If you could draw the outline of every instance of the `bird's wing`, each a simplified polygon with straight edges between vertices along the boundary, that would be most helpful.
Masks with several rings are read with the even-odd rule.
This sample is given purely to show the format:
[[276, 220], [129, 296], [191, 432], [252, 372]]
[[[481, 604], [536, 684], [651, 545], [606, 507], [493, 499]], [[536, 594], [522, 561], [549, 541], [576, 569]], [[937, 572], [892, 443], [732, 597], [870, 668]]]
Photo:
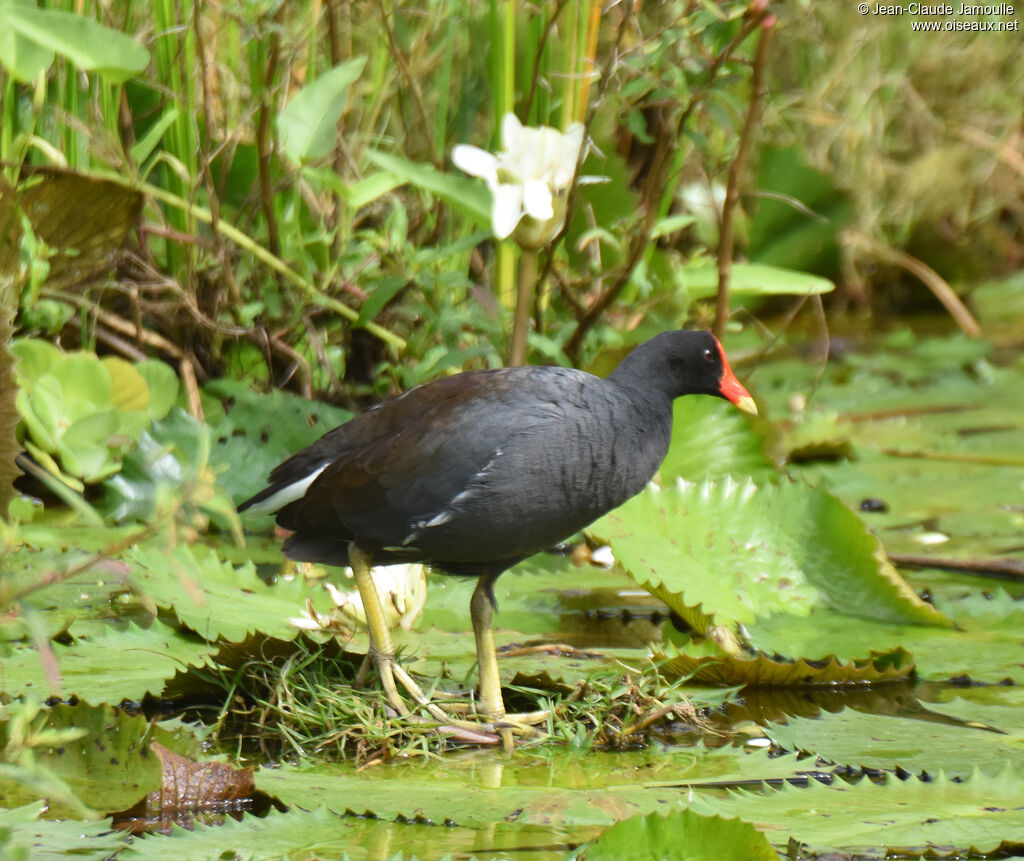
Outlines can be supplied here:
[[564, 403], [586, 374], [554, 368], [525, 368], [460, 374], [412, 390], [339, 427], [276, 469], [270, 478], [275, 482], [300, 483], [315, 473], [302, 495], [279, 512], [279, 524], [301, 532], [337, 535], [341, 530], [381, 546], [396, 546], [412, 540], [416, 532], [442, 516], [455, 499], [465, 492], [511, 439], [561, 420]]

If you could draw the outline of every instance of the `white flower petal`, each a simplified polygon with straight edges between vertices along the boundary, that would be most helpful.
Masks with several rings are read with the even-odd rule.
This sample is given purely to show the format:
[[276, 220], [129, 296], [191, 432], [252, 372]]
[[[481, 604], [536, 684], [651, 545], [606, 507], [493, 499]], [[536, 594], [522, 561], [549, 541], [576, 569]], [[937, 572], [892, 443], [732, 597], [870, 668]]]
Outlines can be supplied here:
[[552, 190], [546, 182], [540, 179], [529, 179], [523, 187], [523, 207], [528, 215], [544, 223], [554, 217], [553, 207]]
[[491, 153], [471, 145], [457, 145], [452, 152], [452, 159], [454, 164], [466, 173], [484, 179], [492, 189], [497, 186], [497, 179], [499, 160]]
[[522, 146], [524, 128], [514, 113], [510, 112], [505, 114], [502, 120], [502, 144], [505, 151], [518, 152]]
[[519, 185], [504, 184], [499, 186], [494, 192], [492, 208], [492, 228], [496, 238], [505, 239], [512, 233], [522, 216], [523, 187]]

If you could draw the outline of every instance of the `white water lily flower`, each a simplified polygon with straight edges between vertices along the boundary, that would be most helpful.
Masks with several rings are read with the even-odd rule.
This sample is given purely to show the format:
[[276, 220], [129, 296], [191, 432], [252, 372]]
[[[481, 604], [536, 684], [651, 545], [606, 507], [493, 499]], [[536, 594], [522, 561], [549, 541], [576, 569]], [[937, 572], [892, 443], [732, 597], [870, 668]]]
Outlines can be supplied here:
[[551, 127], [524, 127], [513, 113], [507, 113], [502, 122], [503, 150], [496, 155], [471, 145], [457, 145], [451, 154], [454, 164], [467, 173], [484, 179], [493, 194], [492, 227], [496, 237], [503, 240], [516, 232], [515, 240], [525, 248], [539, 248], [551, 240], [564, 224], [566, 200], [584, 140], [584, 127], [574, 122], [564, 134]]
[[[377, 567], [372, 570], [372, 576], [381, 599], [386, 621], [390, 628], [399, 627], [409, 630], [422, 610], [426, 599], [425, 567], [421, 564], [399, 564]], [[304, 630], [320, 630], [334, 633], [350, 632], [355, 628], [365, 628], [366, 620], [362, 602], [356, 587], [344, 591], [328, 581], [323, 584], [335, 605], [327, 614], [321, 614], [316, 611], [311, 601], [307, 601], [304, 615], [287, 620], [293, 625]], [[351, 570], [346, 568], [346, 575], [351, 578]]]

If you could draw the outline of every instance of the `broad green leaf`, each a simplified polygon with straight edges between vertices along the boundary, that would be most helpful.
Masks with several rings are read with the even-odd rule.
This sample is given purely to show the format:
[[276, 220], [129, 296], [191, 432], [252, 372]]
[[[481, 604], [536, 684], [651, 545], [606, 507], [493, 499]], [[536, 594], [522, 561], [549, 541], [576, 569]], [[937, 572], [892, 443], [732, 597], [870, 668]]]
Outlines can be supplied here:
[[442, 173], [429, 165], [411, 162], [397, 155], [369, 149], [366, 154], [368, 159], [379, 168], [421, 189], [436, 195], [461, 212], [476, 224], [490, 226], [491, 214], [490, 194], [485, 186], [474, 180], [459, 175]]
[[345, 196], [353, 210], [358, 210], [388, 193], [405, 182], [402, 178], [386, 171], [372, 174], [349, 186], [346, 190]]
[[286, 155], [296, 164], [324, 157], [334, 148], [337, 132], [337, 124], [346, 106], [349, 88], [359, 77], [366, 62], [366, 57], [357, 57], [340, 64], [306, 85], [292, 98], [277, 118], [276, 124]]
[[104, 364], [93, 354], [83, 351], [65, 354], [52, 368], [51, 373], [60, 383], [65, 402], [69, 407], [79, 401], [85, 401], [95, 406], [105, 406], [110, 403], [112, 388], [110, 373]]
[[720, 861], [727, 858], [743, 859], [747, 861], [777, 861], [778, 855], [769, 843], [767, 837], [747, 822], [715, 816], [703, 816], [685, 809], [664, 814], [658, 812], [625, 820], [614, 825], [585, 849], [579, 857], [583, 861], [647, 861], [657, 858], [679, 861]]
[[155, 545], [137, 546], [123, 554], [139, 587], [160, 607], [171, 610], [186, 625], [208, 640], [223, 639], [232, 642], [241, 642], [254, 632], [286, 640], [294, 639], [300, 632], [288, 619], [302, 615], [307, 600], [313, 600], [319, 612], [325, 612], [331, 603], [321, 586], [307, 586], [301, 577], [269, 584], [260, 579], [251, 562], [236, 568], [207, 549], [180, 545], [170, 549]]
[[747, 416], [725, 401], [706, 397], [688, 397], [676, 399], [673, 409], [673, 431], [669, 451], [660, 468], [662, 480], [667, 483], [679, 478], [689, 481], [701, 481], [708, 478], [717, 479], [727, 476], [750, 477], [756, 480], [771, 479], [776, 475], [776, 469], [766, 453], [764, 436], [753, 428]]
[[[394, 861], [411, 861], [418, 857], [451, 861], [445, 851], [462, 853], [465, 848], [479, 844], [474, 832], [464, 828], [440, 827], [432, 823], [394, 823], [340, 816], [323, 808], [308, 810], [295, 807], [286, 812], [272, 810], [265, 816], [246, 814], [239, 821], [227, 816], [223, 824], [214, 826], [196, 822], [188, 831], [175, 824], [169, 835], [150, 834], [138, 839], [117, 857], [124, 860], [157, 861], [221, 861], [228, 859], [255, 861], [286, 859], [331, 859], [337, 861], [372, 858]], [[517, 835], [524, 831], [509, 827], [503, 830], [506, 840], [499, 845], [502, 850], [517, 846]], [[525, 851], [536, 845], [539, 836], [526, 832], [520, 837]], [[368, 855], [367, 846], [380, 848]], [[393, 853], [389, 846], [402, 849]]]
[[146, 360], [137, 364], [135, 368], [145, 381], [149, 390], [149, 401], [148, 412], [151, 419], [158, 420], [164, 419], [176, 402], [180, 386], [175, 372], [164, 362], [157, 360]]
[[47, 341], [34, 338], [15, 339], [10, 346], [12, 355], [16, 358], [15, 372], [20, 386], [28, 388], [36, 380], [41, 378], [62, 358], [63, 354], [59, 348]]
[[256, 772], [257, 787], [289, 805], [324, 805], [336, 812], [367, 813], [387, 819], [422, 816], [433, 822], [451, 821], [459, 826], [479, 827], [506, 820], [522, 825], [577, 826], [608, 826], [623, 818], [665, 809], [686, 799], [694, 786], [706, 783], [720, 784], [741, 783], [752, 780], [795, 776], [809, 765], [789, 756], [771, 758], [762, 750], [750, 753], [728, 747], [712, 749], [699, 745], [692, 748], [655, 748], [637, 753], [583, 752], [568, 750], [534, 754], [528, 751], [504, 764], [499, 774], [493, 771], [493, 751], [429, 762], [397, 760], [387, 766], [357, 773], [352, 765], [323, 762]]
[[150, 402], [148, 383], [135, 366], [123, 359], [113, 356], [105, 356], [100, 361], [109, 373], [111, 381], [111, 392], [110, 403], [122, 412], [148, 410]]
[[769, 738], [785, 749], [810, 753], [838, 765], [891, 770], [899, 768], [914, 774], [923, 773], [968, 776], [976, 769], [989, 775], [997, 775], [1007, 764], [1024, 771], [1024, 730], [1021, 726], [1020, 707], [977, 706], [960, 700], [934, 707], [928, 705], [915, 714], [899, 715], [866, 714], [848, 709], [814, 719], [790, 717], [784, 725], [771, 724], [764, 728]]
[[[6, 853], [3, 857], [16, 861], [22, 858], [26, 861], [59, 861], [70, 857], [80, 861], [106, 861], [126, 846], [126, 835], [114, 830], [109, 819], [90, 822], [71, 820], [53, 820], [41, 818], [48, 806], [44, 802], [38, 802], [14, 809], [0, 811], [0, 852]], [[7, 841], [2, 840], [6, 830]]]
[[730, 480], [689, 485], [681, 481], [663, 489], [652, 486], [590, 527], [589, 532], [607, 543], [634, 579], [703, 631], [711, 624], [734, 626], [776, 614], [807, 616], [817, 607], [833, 608], [844, 614], [888, 622], [948, 626], [950, 621], [916, 595], [883, 556], [878, 541], [853, 512], [825, 490], [794, 483], [762, 486]]
[[836, 780], [830, 787], [813, 780], [805, 789], [787, 785], [754, 793], [740, 790], [718, 799], [703, 794], [688, 805], [697, 812], [742, 817], [760, 828], [770, 829], [777, 847], [791, 838], [808, 845], [814, 850], [840, 849], [844, 852], [867, 852], [875, 855], [934, 852], [948, 854], [958, 851], [963, 855], [992, 852], [1005, 842], [1009, 845], [1024, 843], [1024, 809], [1013, 800], [1024, 797], [1024, 778], [1009, 765], [995, 777], [975, 771], [969, 779], [958, 782], [941, 773], [929, 782], [888, 776], [880, 786], [865, 778], [852, 785]]
[[57, 439], [62, 429], [61, 424], [64, 416], [62, 391], [59, 382], [51, 375], [47, 375], [35, 381], [31, 389], [22, 388], [17, 392], [15, 403], [24, 420], [30, 436], [39, 447], [50, 453], [55, 453]]
[[916, 673], [920, 679], [938, 681], [954, 678], [967, 678], [975, 682], [995, 684], [1008, 679], [1024, 684], [1024, 663], [1021, 659], [1019, 627], [994, 625], [990, 629], [980, 628], [965, 631], [880, 622], [819, 608], [809, 620], [788, 616], [778, 616], [761, 620], [747, 630], [750, 643], [768, 653], [776, 652], [816, 659], [835, 654], [842, 660], [848, 661], [864, 654], [867, 649], [888, 650], [904, 648], [914, 656]]
[[44, 69], [40, 62], [52, 52], [65, 57], [82, 69], [103, 75], [115, 82], [126, 80], [145, 69], [149, 61], [149, 53], [131, 37], [106, 27], [87, 17], [51, 9], [38, 9], [34, 5], [8, 2], [0, 5], [5, 22], [5, 29], [35, 46], [31, 59], [39, 66], [33, 70], [27, 60], [31, 58], [26, 54], [16, 68], [23, 74], [27, 71], [33, 72], [22, 80], [32, 80]]
[[[758, 263], [734, 263], [732, 271], [730, 291], [734, 296], [753, 295], [812, 295], [828, 293], [833, 290], [835, 285], [827, 279], [815, 275]], [[716, 295], [718, 287], [718, 271], [716, 265], [708, 264], [680, 270], [681, 285], [691, 299], [702, 298]]]
[[214, 443], [210, 456], [210, 464], [218, 473], [218, 482], [238, 503], [263, 488], [270, 471], [289, 456], [313, 442], [323, 434], [352, 417], [351, 412], [323, 402], [313, 401], [279, 390], [257, 395], [246, 383], [221, 378], [206, 385], [203, 391], [230, 403], [230, 409], [219, 422], [209, 419]]
[[[54, 53], [38, 43], [19, 34], [15, 28], [4, 26], [0, 31], [0, 63], [17, 82], [28, 83], [34, 81], [54, 63]], [[13, 4], [9, 1], [0, 4], [0, 15], [6, 15], [7, 7]], [[32, 0], [13, 0], [23, 5], [35, 7]]]
[[[109, 706], [96, 707], [80, 703], [72, 706], [62, 704], [41, 713], [42, 720], [33, 722], [34, 731], [43, 742], [33, 748], [34, 761], [62, 779], [83, 802], [107, 810], [126, 810], [150, 792], [160, 789], [161, 777], [160, 761], [149, 749], [153, 741], [197, 752], [200, 745], [179, 727], [174, 733], [140, 715], [130, 716], [123, 711]], [[35, 797], [30, 787], [5, 786], [0, 781], [0, 806], [9, 807], [22, 804]], [[50, 816], [68, 816], [70, 812], [62, 807], [50, 809]], [[8, 740], [4, 727], [0, 724], [0, 739]]]
[[[149, 628], [143, 629], [131, 623], [125, 630], [109, 629], [100, 636], [78, 639], [72, 645], [52, 644], [61, 675], [60, 695], [74, 695], [91, 704], [116, 704], [124, 700], [141, 701], [147, 693], [158, 695], [166, 681], [188, 666], [199, 666], [208, 662], [210, 645], [179, 633], [155, 620]], [[21, 646], [13, 648], [3, 659], [2, 688], [10, 697], [30, 692], [45, 696], [51, 693], [36, 649]]]

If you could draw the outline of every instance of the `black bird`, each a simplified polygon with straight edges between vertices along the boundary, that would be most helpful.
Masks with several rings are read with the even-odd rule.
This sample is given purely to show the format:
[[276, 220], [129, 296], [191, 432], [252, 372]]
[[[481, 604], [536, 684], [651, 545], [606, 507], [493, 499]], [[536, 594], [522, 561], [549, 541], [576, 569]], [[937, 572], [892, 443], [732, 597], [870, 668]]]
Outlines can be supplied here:
[[[377, 405], [330, 432], [277, 467], [270, 475], [270, 486], [240, 505], [239, 511], [275, 512], [278, 525], [293, 531], [282, 547], [289, 559], [352, 567], [367, 617], [372, 655], [390, 703], [402, 714], [408, 711], [395, 685], [395, 677], [419, 704], [427, 705], [427, 697], [397, 663], [370, 570], [372, 564], [422, 561], [446, 573], [479, 577], [470, 605], [479, 665], [481, 711], [487, 719], [499, 723], [505, 716], [491, 626], [494, 582], [504, 571], [527, 557], [560, 543], [643, 489], [662, 463], [671, 437], [673, 399], [690, 393], [723, 397], [747, 412], [756, 413], [754, 401], [732, 373], [720, 342], [709, 332], [680, 330], [660, 334], [634, 349], [607, 379], [560, 367], [516, 367], [461, 373], [424, 384]], [[446, 714], [430, 705], [432, 713], [445, 721]]]

